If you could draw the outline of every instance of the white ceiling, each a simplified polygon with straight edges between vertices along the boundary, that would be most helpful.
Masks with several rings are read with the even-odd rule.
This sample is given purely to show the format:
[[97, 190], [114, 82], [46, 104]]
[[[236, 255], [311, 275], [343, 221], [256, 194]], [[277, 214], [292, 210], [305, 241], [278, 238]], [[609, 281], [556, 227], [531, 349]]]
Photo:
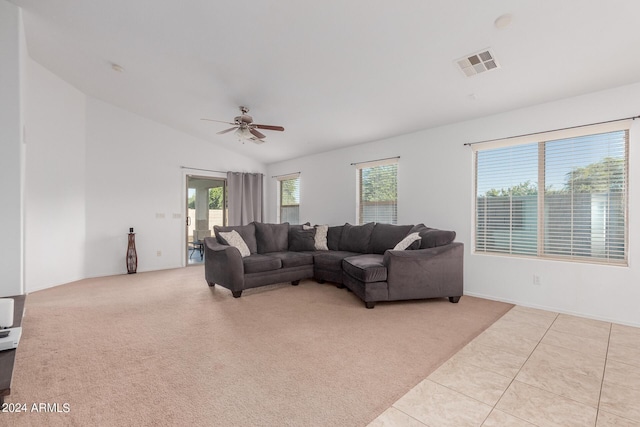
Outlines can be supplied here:
[[[640, 0], [581, 1], [473, 0], [442, 1], [434, 0], [322, 0], [195, 0], [183, 1], [149, 0], [11, 0], [23, 9], [29, 56], [85, 93], [154, 120], [268, 163], [370, 141], [558, 99], [640, 81]], [[204, 117], [232, 121], [241, 105], [248, 105], [256, 123], [285, 126], [285, 132], [265, 131], [267, 144], [239, 143], [233, 133], [215, 135], [229, 125], [199, 120]], [[485, 48], [491, 48], [502, 68], [467, 79], [456, 67], [453, 60]], [[495, 18], [506, 13], [514, 15], [511, 25], [501, 30], [494, 27]], [[122, 65], [124, 73], [113, 72], [111, 63]]]

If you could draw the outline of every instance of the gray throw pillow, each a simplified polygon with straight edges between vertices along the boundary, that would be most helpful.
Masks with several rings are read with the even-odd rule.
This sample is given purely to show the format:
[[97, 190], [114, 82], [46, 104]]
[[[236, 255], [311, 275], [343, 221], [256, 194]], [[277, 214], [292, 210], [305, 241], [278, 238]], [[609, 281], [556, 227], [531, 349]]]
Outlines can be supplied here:
[[455, 240], [456, 232], [454, 231], [441, 230], [427, 227], [423, 224], [415, 225], [410, 232], [418, 232], [422, 240], [421, 241], [420, 249], [432, 248], [433, 247], [443, 246], [451, 243]]
[[369, 248], [371, 236], [375, 225], [376, 224], [372, 222], [362, 225], [351, 225], [347, 223], [344, 226], [341, 237], [340, 244], [340, 251], [346, 251], [364, 253], [370, 253], [370, 248]]
[[341, 237], [344, 226], [333, 226], [328, 228], [327, 237], [327, 245], [329, 250], [339, 250]]
[[289, 251], [315, 251], [315, 235], [316, 231], [314, 227], [308, 230], [296, 228], [291, 228], [289, 231], [288, 241], [289, 245]]
[[290, 224], [289, 228], [290, 230], [297, 229], [301, 230], [306, 226], [310, 226], [310, 222], [307, 222], [303, 224]]
[[275, 252], [288, 251], [288, 245], [289, 223], [287, 222], [280, 224], [270, 224], [255, 222], [254, 223], [256, 230], [257, 253], [261, 254]]
[[397, 225], [380, 223], [376, 223], [371, 236], [370, 247], [371, 253], [380, 254], [384, 254], [385, 251], [393, 248], [408, 235], [413, 226], [411, 225]]

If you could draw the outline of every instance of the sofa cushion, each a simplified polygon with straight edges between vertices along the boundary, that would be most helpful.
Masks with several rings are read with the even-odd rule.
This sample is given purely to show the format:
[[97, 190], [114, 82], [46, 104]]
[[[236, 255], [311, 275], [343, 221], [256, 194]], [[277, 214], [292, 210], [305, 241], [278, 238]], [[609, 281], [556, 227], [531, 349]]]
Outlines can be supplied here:
[[421, 240], [420, 249], [423, 249], [442, 246], [452, 243], [455, 239], [456, 235], [455, 231], [440, 230], [427, 227], [423, 224], [417, 224], [411, 229], [410, 233], [417, 232], [420, 234]]
[[359, 255], [345, 258], [342, 262], [342, 267], [345, 273], [356, 279], [366, 283], [375, 282], [382, 282], [387, 280], [387, 268], [384, 266], [383, 261], [384, 255], [376, 254], [368, 254], [364, 255]]
[[342, 259], [353, 256], [358, 255], [358, 253], [345, 251], [318, 251], [313, 254], [314, 260], [315, 268], [325, 270], [338, 271], [342, 271]]
[[249, 249], [250, 253], [257, 253], [257, 246], [255, 234], [255, 225], [252, 223], [247, 225], [241, 226], [214, 226], [214, 232], [218, 243], [223, 244], [228, 244], [221, 237], [219, 233], [222, 232], [229, 232], [235, 230], [239, 233]]
[[282, 261], [278, 258], [265, 255], [256, 254], [252, 254], [251, 256], [244, 258], [243, 257], [244, 271], [245, 274], [258, 273], [280, 269], [282, 266]]
[[276, 252], [272, 253], [269, 253], [268, 256], [280, 259], [282, 264], [282, 268], [297, 267], [307, 265], [313, 265], [313, 256], [311, 253], [289, 252]]
[[257, 245], [257, 253], [262, 254], [273, 252], [288, 251], [288, 245], [289, 223], [287, 222], [280, 224], [271, 224], [256, 222], [254, 222], [256, 231], [255, 233]]
[[238, 232], [234, 230], [228, 232], [221, 232], [220, 237], [225, 241], [227, 245], [235, 247], [238, 249], [242, 257], [250, 256], [250, 252], [248, 247]]
[[289, 231], [288, 238], [288, 243], [289, 251], [315, 251], [315, 236], [316, 230], [313, 228], [309, 230], [305, 230], [301, 228], [295, 228], [291, 227]]
[[327, 245], [329, 250], [333, 250], [335, 251], [339, 250], [340, 242], [341, 237], [344, 226], [333, 226], [328, 228], [327, 239]]
[[371, 222], [363, 225], [353, 225], [346, 223], [343, 228], [339, 247], [341, 251], [346, 251], [362, 253], [368, 253], [370, 248], [369, 247], [372, 233], [376, 223]]
[[377, 254], [384, 254], [385, 250], [392, 249], [401, 241], [405, 238], [413, 226], [411, 225], [399, 225], [376, 223], [371, 235], [370, 248], [370, 252]]

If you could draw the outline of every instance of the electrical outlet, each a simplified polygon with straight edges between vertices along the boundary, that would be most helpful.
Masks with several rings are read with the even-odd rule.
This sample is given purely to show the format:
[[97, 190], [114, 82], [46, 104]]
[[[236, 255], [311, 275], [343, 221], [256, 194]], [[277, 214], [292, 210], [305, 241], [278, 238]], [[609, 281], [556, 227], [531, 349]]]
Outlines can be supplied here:
[[163, 213], [156, 213], [156, 219], [163, 219], [165, 218], [165, 214]]
[[158, 250], [157, 253], [157, 255], [158, 257], [162, 256], [162, 251]]
[[535, 274], [533, 276], [533, 285], [534, 285], [538, 286], [542, 284], [541, 283], [540, 276]]

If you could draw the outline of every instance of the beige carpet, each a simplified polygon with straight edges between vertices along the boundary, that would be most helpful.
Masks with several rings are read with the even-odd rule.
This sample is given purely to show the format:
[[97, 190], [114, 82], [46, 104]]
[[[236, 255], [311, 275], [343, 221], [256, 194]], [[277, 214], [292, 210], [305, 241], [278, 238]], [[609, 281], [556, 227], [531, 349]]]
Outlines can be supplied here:
[[[465, 296], [455, 305], [444, 299], [380, 304], [370, 311], [353, 294], [332, 285], [305, 281], [297, 287], [285, 284], [247, 291], [237, 300], [225, 289], [207, 287], [202, 266], [173, 270], [85, 280], [30, 294], [27, 299], [22, 340], [18, 350], [11, 395], [5, 402], [26, 404], [28, 413], [0, 414], [1, 425], [154, 426], [160, 425], [263, 426], [364, 426], [512, 307], [508, 304]], [[61, 412], [47, 413], [30, 412], [33, 403], [57, 404]], [[70, 410], [64, 413], [65, 402]]]

